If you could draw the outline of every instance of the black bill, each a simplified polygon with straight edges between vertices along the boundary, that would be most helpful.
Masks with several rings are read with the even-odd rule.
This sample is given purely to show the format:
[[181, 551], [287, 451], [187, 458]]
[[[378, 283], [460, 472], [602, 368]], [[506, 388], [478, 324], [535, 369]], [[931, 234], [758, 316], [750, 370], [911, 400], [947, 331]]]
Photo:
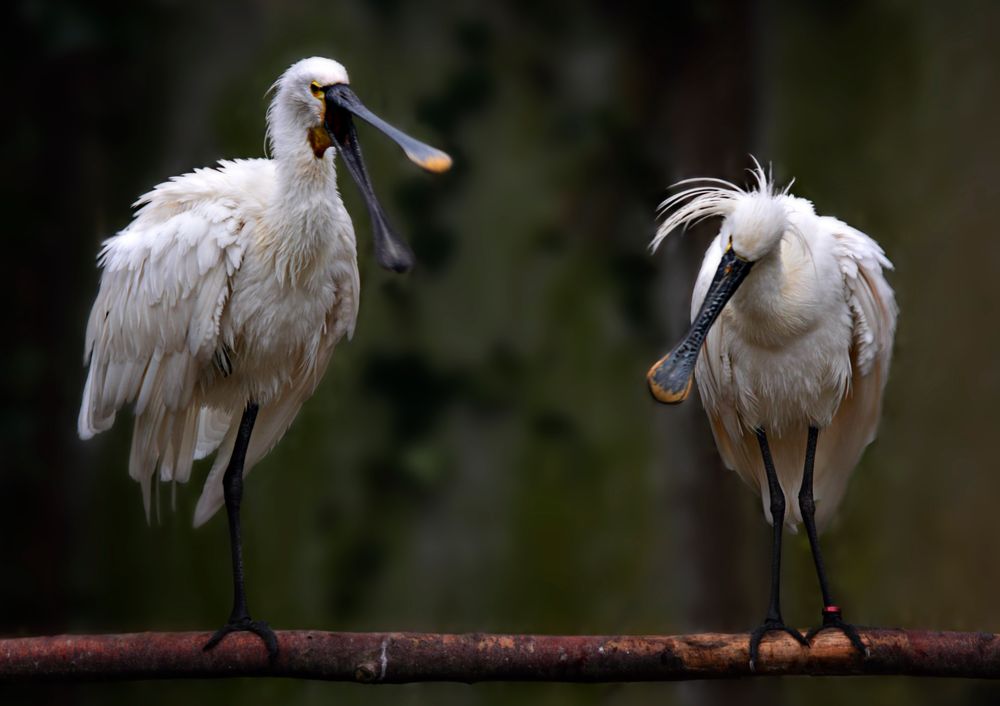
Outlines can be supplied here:
[[730, 247], [724, 253], [698, 313], [687, 335], [666, 355], [653, 365], [647, 374], [649, 389], [656, 400], [666, 404], [676, 404], [682, 402], [689, 394], [696, 361], [708, 332], [720, 313], [749, 272], [753, 263], [737, 256]]
[[391, 228], [384, 212], [376, 196], [365, 166], [352, 117], [357, 116], [381, 131], [400, 146], [412, 161], [428, 171], [443, 172], [451, 167], [451, 158], [446, 154], [407, 135], [384, 121], [366, 108], [348, 86], [340, 84], [325, 88], [325, 125], [347, 168], [361, 192], [371, 216], [376, 258], [380, 265], [396, 272], [405, 272], [412, 267], [414, 260], [412, 250]]

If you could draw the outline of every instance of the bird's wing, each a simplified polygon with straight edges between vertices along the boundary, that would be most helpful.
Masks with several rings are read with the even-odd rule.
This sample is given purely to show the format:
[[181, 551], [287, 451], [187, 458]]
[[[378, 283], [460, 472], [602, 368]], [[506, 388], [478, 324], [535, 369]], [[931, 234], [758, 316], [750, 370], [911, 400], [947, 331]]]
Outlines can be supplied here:
[[853, 321], [853, 363], [860, 368], [861, 375], [866, 375], [876, 368], [884, 376], [888, 369], [898, 310], [892, 290], [885, 278], [883, 270], [892, 270], [892, 265], [877, 242], [863, 233], [836, 219], [827, 217], [822, 219], [832, 232], [836, 244], [834, 249], [844, 280], [845, 290]]
[[[297, 377], [292, 385], [260, 408], [251, 437], [243, 470], [244, 478], [259, 460], [270, 451], [286, 432], [303, 404], [314, 392], [327, 367], [336, 343], [345, 335], [350, 336], [353, 332], [355, 320], [353, 315], [343, 315], [344, 311], [355, 311], [360, 286], [356, 261], [353, 265], [353, 278], [338, 294], [338, 305], [331, 308], [328, 314], [325, 331], [311, 369], [308, 373]], [[208, 521], [224, 504], [223, 477], [234, 446], [240, 418], [234, 417], [205, 482], [195, 510], [193, 523], [196, 528]]]
[[100, 258], [103, 271], [100, 287], [87, 327], [85, 358], [90, 365], [78, 422], [79, 435], [85, 439], [110, 428], [120, 407], [135, 401], [135, 424], [129, 473], [142, 484], [147, 514], [149, 510], [150, 482], [158, 466], [163, 479], [187, 480], [196, 450], [203, 451], [198, 429], [217, 429], [219, 420], [204, 418], [194, 397], [198, 376], [215, 363], [219, 347], [219, 322], [230, 292], [231, 278], [240, 265], [252, 225], [253, 202], [241, 191], [243, 183], [233, 175], [267, 169], [252, 162], [224, 163], [220, 169], [202, 169], [158, 186], [137, 202], [141, 207], [131, 225], [104, 243]]
[[887, 381], [898, 310], [893, 292], [884, 275], [884, 270], [893, 268], [881, 247], [867, 235], [834, 218], [823, 217], [824, 224], [832, 234], [835, 242], [834, 253], [838, 260], [852, 317], [851, 384], [831, 424], [821, 432], [817, 450], [814, 494], [817, 501], [817, 523], [821, 528], [829, 522], [844, 493], [851, 472], [857, 464], [865, 447], [874, 440], [880, 416], [883, 391]]

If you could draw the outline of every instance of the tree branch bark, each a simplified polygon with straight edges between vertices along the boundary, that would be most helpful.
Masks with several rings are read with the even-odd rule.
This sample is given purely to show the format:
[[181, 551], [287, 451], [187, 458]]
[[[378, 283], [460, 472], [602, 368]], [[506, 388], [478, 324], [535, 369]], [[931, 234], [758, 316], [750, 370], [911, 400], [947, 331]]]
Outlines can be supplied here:
[[367, 683], [520, 681], [595, 682], [663, 681], [774, 675], [890, 675], [1000, 678], [1000, 636], [994, 634], [873, 629], [860, 632], [871, 653], [863, 660], [841, 633], [823, 632], [807, 650], [785, 635], [766, 636], [756, 673], [748, 668], [748, 634], [701, 634], [674, 636], [575, 636], [396, 633], [337, 633], [314, 631], [279, 631], [280, 656], [271, 665], [258, 637], [242, 633], [232, 635], [210, 653], [201, 651], [210, 633], [147, 633], [16, 638], [0, 640], [0, 682], [83, 681], [270, 676]]

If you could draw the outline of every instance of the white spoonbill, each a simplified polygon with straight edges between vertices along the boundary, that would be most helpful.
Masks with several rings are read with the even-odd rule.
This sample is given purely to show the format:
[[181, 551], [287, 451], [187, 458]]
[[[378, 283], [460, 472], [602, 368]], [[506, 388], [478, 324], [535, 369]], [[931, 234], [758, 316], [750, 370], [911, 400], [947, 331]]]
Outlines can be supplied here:
[[217, 452], [195, 512], [194, 525], [202, 525], [225, 503], [228, 514], [235, 598], [229, 620], [204, 647], [209, 650], [231, 631], [252, 631], [262, 638], [273, 658], [278, 642], [266, 623], [250, 619], [244, 586], [239, 515], [244, 474], [278, 442], [322, 377], [337, 341], [353, 334], [360, 298], [354, 227], [337, 190], [334, 153], [339, 152], [362, 194], [371, 217], [376, 257], [382, 266], [400, 273], [412, 267], [412, 252], [391, 230], [373, 189], [363, 161], [352, 116], [365, 120], [399, 144], [412, 161], [431, 172], [448, 170], [450, 157], [400, 132], [366, 109], [349, 87], [348, 74], [341, 64], [322, 57], [295, 62], [277, 81], [267, 117], [272, 159], [222, 161], [217, 168], [199, 169], [156, 186], [135, 204], [141, 206], [130, 225], [102, 245], [102, 282], [87, 326], [85, 356], [90, 365], [79, 418], [79, 434], [84, 440], [111, 427], [120, 408], [134, 402], [134, 425], [128, 473], [140, 483], [148, 518], [152, 480], [187, 482], [194, 460]]
[[[677, 184], [688, 187], [667, 199], [661, 206], [666, 216], [651, 245], [654, 250], [671, 231], [713, 216], [722, 218], [719, 233], [707, 250], [693, 293], [691, 327], [686, 337], [648, 371], [649, 388], [658, 401], [674, 405], [687, 398], [693, 372], [723, 461], [761, 494], [765, 517], [773, 526], [772, 570], [770, 600], [765, 622], [751, 633], [750, 656], [753, 667], [762, 637], [769, 631], [786, 631], [805, 645], [819, 629], [840, 628], [862, 654], [867, 652], [855, 628], [846, 622], [833, 600], [816, 533], [829, 521], [842, 498], [849, 477], [866, 446], [874, 439], [888, 370], [897, 314], [893, 291], [882, 274], [892, 266], [875, 240], [835, 218], [817, 215], [810, 202], [776, 189], [758, 163], [753, 171], [756, 187], [745, 190], [720, 179], [692, 179]], [[823, 597], [822, 625], [803, 636], [782, 621], [779, 595], [782, 528], [786, 522], [793, 530], [800, 520], [805, 525]], [[798, 498], [787, 506], [784, 497]]]

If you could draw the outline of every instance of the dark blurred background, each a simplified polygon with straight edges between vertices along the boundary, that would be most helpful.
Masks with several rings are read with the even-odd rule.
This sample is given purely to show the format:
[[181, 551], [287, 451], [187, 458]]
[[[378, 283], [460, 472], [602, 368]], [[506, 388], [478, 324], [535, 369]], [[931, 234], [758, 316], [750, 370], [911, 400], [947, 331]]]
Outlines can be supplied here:
[[[898, 268], [891, 277], [902, 311], [880, 439], [867, 451], [824, 546], [846, 617], [861, 624], [1000, 631], [1000, 533], [996, 524], [1000, 278], [999, 5], [993, 2], [575, 2], [311, 1], [96, 3], [19, 0], [4, 7], [4, 263], [7, 306], [0, 485], [0, 632], [5, 635], [217, 628], [228, 614], [230, 591], [226, 528], [221, 514], [199, 532], [189, 526], [204, 469], [177, 493], [178, 510], [147, 526], [137, 485], [127, 477], [129, 419], [85, 445], [75, 435], [85, 320], [98, 285], [98, 243], [128, 223], [133, 199], [167, 177], [225, 157], [262, 156], [267, 88], [291, 62], [317, 53], [343, 61], [362, 100], [391, 122], [453, 153], [456, 168], [443, 178], [421, 174], [381, 135], [360, 128], [373, 179], [396, 225], [412, 242], [421, 265], [405, 278], [378, 269], [372, 259], [367, 217], [351, 183], [343, 187], [358, 230], [363, 290], [357, 336], [339, 347], [324, 381], [286, 437], [248, 480], [244, 519], [250, 609], [279, 628], [580, 633], [663, 633], [747, 629], [761, 620], [766, 604], [769, 534], [756, 497], [719, 463], [697, 398], [678, 408], [660, 408], [647, 397], [643, 373], [684, 330], [692, 285], [711, 224], [648, 254], [656, 206], [675, 179], [707, 175], [745, 181], [750, 152], [773, 163], [776, 179], [879, 240]], [[4, 703], [115, 704], [235, 703], [596, 704], [804, 703], [993, 703], [1000, 695], [981, 682], [873, 678], [604, 686], [518, 685], [366, 687], [283, 681], [147, 683], [0, 690]], [[803, 534], [785, 543], [784, 615], [792, 625], [818, 623], [820, 600]]]

